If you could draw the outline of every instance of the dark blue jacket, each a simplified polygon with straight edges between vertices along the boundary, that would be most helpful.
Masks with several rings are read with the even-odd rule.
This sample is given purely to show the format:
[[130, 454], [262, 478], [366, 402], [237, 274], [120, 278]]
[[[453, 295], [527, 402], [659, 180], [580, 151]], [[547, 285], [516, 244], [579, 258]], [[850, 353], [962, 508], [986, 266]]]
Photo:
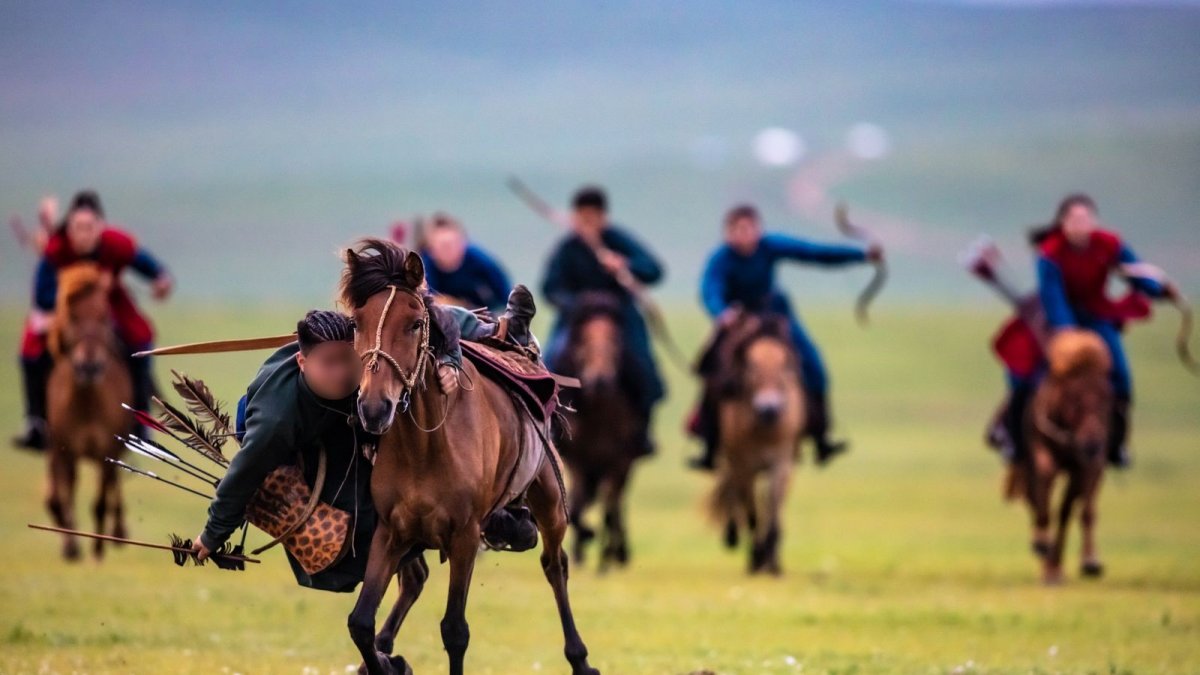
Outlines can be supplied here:
[[495, 312], [502, 311], [506, 305], [508, 294], [511, 288], [509, 278], [505, 271], [491, 255], [474, 245], [468, 245], [462, 263], [458, 269], [451, 271], [440, 270], [426, 251], [422, 252], [427, 280], [430, 288], [437, 293], [455, 297], [466, 302], [471, 308], [486, 307]]

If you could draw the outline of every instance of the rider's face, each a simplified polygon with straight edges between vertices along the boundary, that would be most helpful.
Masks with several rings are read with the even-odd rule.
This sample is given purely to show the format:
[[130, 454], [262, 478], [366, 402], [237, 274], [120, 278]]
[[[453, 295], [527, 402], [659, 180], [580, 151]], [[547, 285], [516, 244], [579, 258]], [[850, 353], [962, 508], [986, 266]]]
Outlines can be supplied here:
[[1089, 206], [1082, 204], [1076, 204], [1069, 209], [1062, 220], [1062, 226], [1063, 234], [1072, 245], [1081, 247], [1087, 245], [1092, 234], [1097, 228], [1096, 214]]
[[97, 214], [87, 209], [79, 209], [72, 212], [68, 217], [66, 234], [72, 249], [78, 255], [89, 255], [98, 247], [103, 225]]
[[590, 206], [576, 208], [572, 213], [572, 224], [575, 232], [586, 239], [598, 237], [606, 225], [606, 213], [601, 209]]
[[757, 248], [762, 237], [762, 227], [757, 218], [746, 216], [735, 219], [726, 226], [726, 242], [740, 255], [746, 256], [752, 254]]
[[428, 251], [435, 265], [444, 272], [452, 272], [458, 270], [462, 265], [466, 249], [466, 238], [461, 230], [450, 227], [435, 228], [429, 233], [426, 243]]
[[337, 341], [327, 341], [311, 347], [306, 354], [302, 352], [297, 355], [298, 364], [309, 388], [317, 395], [325, 399], [338, 400], [350, 396], [358, 386], [362, 371], [361, 363], [352, 343]]

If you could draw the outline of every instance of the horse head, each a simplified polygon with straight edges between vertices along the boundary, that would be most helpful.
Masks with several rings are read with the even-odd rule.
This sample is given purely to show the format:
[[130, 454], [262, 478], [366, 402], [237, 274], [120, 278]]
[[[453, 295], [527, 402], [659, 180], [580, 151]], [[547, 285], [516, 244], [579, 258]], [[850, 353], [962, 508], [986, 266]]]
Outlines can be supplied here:
[[352, 310], [356, 326], [355, 347], [364, 363], [357, 404], [358, 414], [364, 428], [370, 433], [381, 434], [390, 428], [397, 411], [406, 412], [414, 389], [424, 388], [431, 358], [429, 297], [424, 288], [424, 267], [420, 255], [385, 240], [367, 238], [345, 251], [343, 259], [345, 263], [340, 285], [341, 302]]
[[108, 296], [112, 281], [111, 276], [92, 263], [78, 263], [59, 272], [54, 335], [52, 350], [61, 357], [69, 359], [77, 383], [90, 385], [99, 381], [112, 361], [117, 355], [110, 317]]
[[799, 389], [798, 358], [791, 344], [787, 320], [780, 316], [771, 314], [745, 314], [733, 325], [730, 346], [734, 388], [748, 401], [759, 425], [768, 426], [778, 421]]
[[615, 390], [619, 382], [621, 361], [624, 347], [620, 323], [621, 304], [609, 293], [587, 293], [581, 297], [572, 315], [569, 330], [569, 356], [573, 371], [578, 375], [584, 393]]
[[1085, 459], [1090, 460], [1100, 456], [1108, 441], [1110, 418], [1113, 402], [1113, 392], [1109, 377], [1111, 359], [1108, 349], [1100, 337], [1094, 332], [1080, 329], [1069, 329], [1058, 332], [1047, 345], [1048, 374], [1043, 384], [1045, 393], [1040, 401], [1035, 401], [1033, 413], [1036, 430], [1064, 449], [1083, 453]]

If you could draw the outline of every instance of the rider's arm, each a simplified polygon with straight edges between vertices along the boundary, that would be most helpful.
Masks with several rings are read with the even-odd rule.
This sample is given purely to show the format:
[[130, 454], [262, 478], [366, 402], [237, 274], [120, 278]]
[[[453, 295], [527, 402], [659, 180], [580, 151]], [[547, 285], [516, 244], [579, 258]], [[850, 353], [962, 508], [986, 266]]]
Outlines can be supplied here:
[[35, 272], [34, 291], [34, 304], [37, 309], [47, 312], [53, 311], [56, 303], [57, 289], [57, 268], [49, 259], [42, 257]]
[[[1128, 281], [1136, 290], [1150, 297], [1159, 299], [1167, 297], [1167, 291], [1163, 284], [1156, 280], [1144, 277], [1129, 277]], [[1140, 260], [1131, 248], [1122, 243], [1119, 254], [1119, 262], [1122, 264], [1138, 264]]]
[[246, 418], [246, 430], [241, 449], [235, 454], [225, 475], [221, 480], [208, 510], [208, 519], [200, 538], [206, 548], [213, 551], [223, 544], [244, 522], [246, 509], [251, 499], [271, 471], [289, 461], [296, 453], [293, 425], [275, 411], [262, 410], [252, 402]]
[[645, 284], [656, 284], [662, 279], [664, 271], [660, 261], [649, 252], [648, 248], [624, 231], [610, 228], [608, 239], [612, 248], [627, 259], [629, 270], [637, 280]]
[[792, 260], [830, 266], [842, 265], [865, 262], [867, 258], [867, 251], [863, 246], [820, 243], [780, 234], [771, 234], [764, 236], [761, 244], [773, 258]]
[[154, 280], [166, 273], [166, 269], [147, 249], [139, 247], [136, 250], [129, 266], [142, 277], [148, 280]]
[[1043, 256], [1038, 256], [1036, 263], [1036, 269], [1038, 284], [1038, 293], [1048, 326], [1053, 330], [1060, 328], [1076, 325], [1076, 319], [1068, 301], [1066, 294], [1061, 270], [1057, 264]]
[[701, 286], [701, 300], [707, 312], [713, 317], [719, 316], [728, 306], [726, 300], [726, 290], [727, 258], [719, 252], [710, 257], [702, 277]]

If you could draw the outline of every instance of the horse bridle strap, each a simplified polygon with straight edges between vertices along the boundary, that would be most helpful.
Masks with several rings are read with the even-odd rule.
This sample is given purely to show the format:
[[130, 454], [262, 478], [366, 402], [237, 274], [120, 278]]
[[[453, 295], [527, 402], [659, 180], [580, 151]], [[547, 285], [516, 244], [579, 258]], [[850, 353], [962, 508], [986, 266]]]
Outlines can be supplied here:
[[416, 365], [411, 373], [406, 373], [395, 358], [382, 348], [382, 331], [390, 309], [398, 291], [409, 294], [425, 307], [423, 299], [415, 291], [400, 288], [394, 285], [389, 285], [390, 292], [376, 326], [374, 346], [361, 354], [360, 358], [366, 361], [366, 367], [373, 373], [378, 372], [378, 363], [381, 358], [395, 370], [406, 389], [410, 390], [415, 388], [422, 378], [430, 355], [429, 339], [430, 335], [430, 316], [427, 308], [421, 327], [421, 338]]

